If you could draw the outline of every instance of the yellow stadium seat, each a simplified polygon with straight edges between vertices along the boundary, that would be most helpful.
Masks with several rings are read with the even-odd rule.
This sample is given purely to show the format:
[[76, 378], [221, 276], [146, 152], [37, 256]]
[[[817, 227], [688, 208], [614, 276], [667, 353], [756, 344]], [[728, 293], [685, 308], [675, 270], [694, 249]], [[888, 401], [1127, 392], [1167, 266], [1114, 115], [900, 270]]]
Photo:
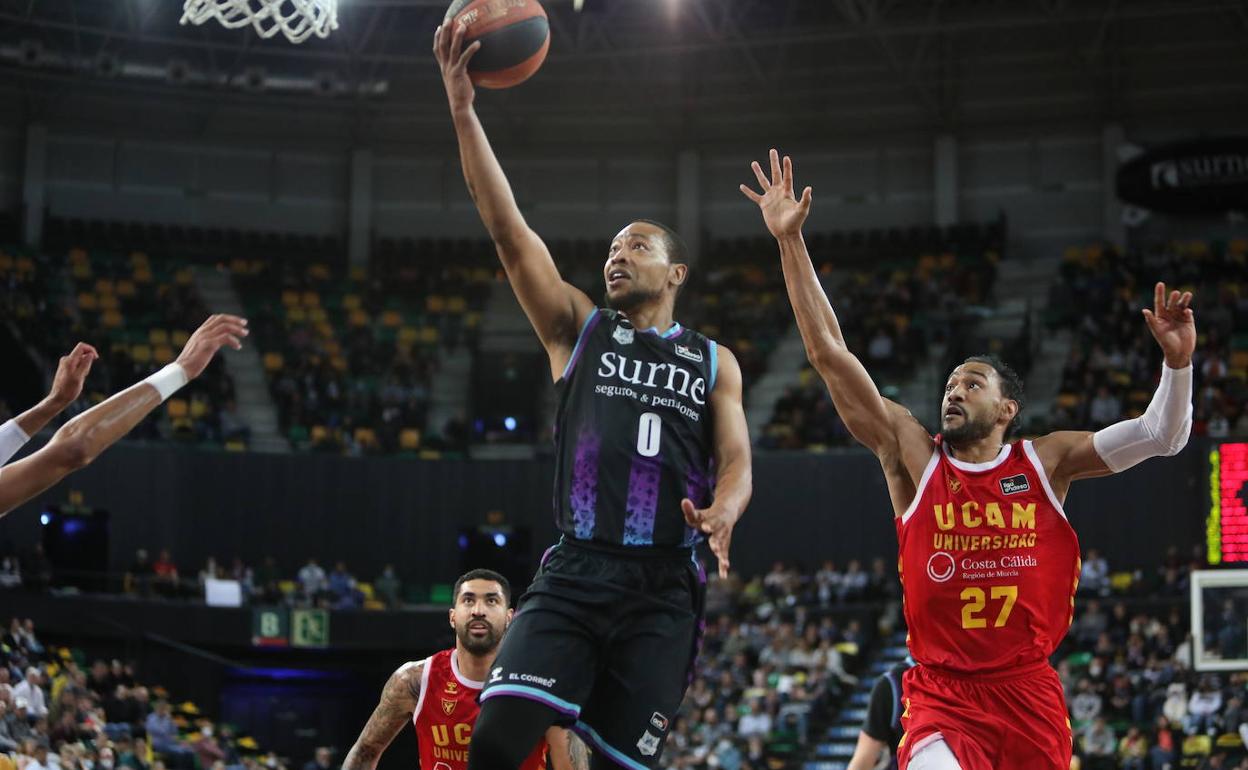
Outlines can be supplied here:
[[98, 295], [98, 306], [102, 311], [117, 310], [120, 308], [120, 301], [115, 294], [104, 294], [102, 295]]
[[322, 348], [325, 353], [332, 356], [340, 353], [341, 348], [338, 342], [333, 339], [327, 339], [322, 344]]
[[300, 300], [300, 296], [298, 292], [293, 290], [284, 290], [281, 295], [282, 304], [289, 308], [290, 307], [298, 305]]
[[177, 271], [174, 276], [174, 281], [177, 286], [190, 286], [193, 282], [193, 271], [189, 268], [184, 268]]
[[324, 425], [316, 425], [311, 428], [310, 435], [310, 443], [314, 446], [324, 443], [331, 437], [329, 431]]
[[440, 337], [438, 329], [436, 327], [426, 326], [421, 329], [419, 341], [423, 344], [427, 344], [432, 345], [437, 343]]
[[347, 361], [340, 355], [335, 355], [330, 357], [330, 364], [336, 371], [343, 372], [347, 371]]
[[137, 294], [137, 289], [135, 284], [132, 280], [126, 279], [117, 280], [115, 288], [117, 296], [124, 298], [134, 298]]
[[69, 259], [74, 262], [79, 262], [86, 261], [88, 257], [87, 253], [82, 247], [74, 247], [69, 250], [68, 255]]
[[284, 359], [281, 353], [275, 352], [269, 352], [264, 355], [263, 360], [263, 364], [266, 371], [272, 373], [281, 370], [284, 366]]
[[349, 276], [352, 281], [361, 282], [367, 280], [367, 269], [361, 265], [354, 265], [350, 267]]
[[1230, 368], [1235, 369], [1248, 369], [1248, 350], [1236, 350], [1231, 352], [1230, 357]]
[[357, 309], [361, 306], [361, 300], [359, 296], [355, 294], [345, 294], [342, 299], [342, 306], [344, 309], [349, 311]]
[[229, 264], [230, 272], [235, 275], [247, 275], [250, 271], [249, 263], [245, 260], [240, 258], [234, 258]]
[[136, 268], [132, 274], [132, 280], [137, 284], [149, 284], [153, 282], [153, 274], [150, 268]]
[[111, 279], [105, 278], [100, 278], [96, 280], [94, 287], [97, 294], [103, 295], [107, 295], [115, 293], [115, 283]]
[[0, 271], [8, 271], [14, 269], [15, 263], [12, 257], [0, 250]]
[[10, 758], [8, 754], [0, 754], [0, 770], [16, 770], [16, 766], [14, 760]]
[[461, 296], [452, 296], [447, 301], [447, 311], [452, 314], [461, 315], [467, 311], [467, 303], [465, 298]]
[[159, 328], [155, 328], [148, 331], [148, 341], [154, 346], [164, 344], [168, 344], [170, 340], [170, 336], [167, 330]]
[[392, 310], [387, 310], [382, 315], [381, 322], [384, 327], [389, 328], [398, 328], [403, 322], [403, 317], [399, 312]]
[[321, 301], [318, 293], [314, 291], [307, 291], [302, 294], [301, 301], [304, 307], [310, 308], [319, 306]]
[[375, 597], [375, 592], [374, 587], [371, 583], [363, 582], [358, 582], [356, 586], [366, 601], [373, 600]]
[[109, 310], [102, 315], [101, 322], [104, 327], [111, 329], [120, 328], [124, 323], [124, 319], [120, 312], [116, 310]]
[[149, 257], [144, 251], [133, 251], [129, 256], [131, 264], [136, 266], [141, 264], [144, 265], [149, 265]]
[[1110, 575], [1110, 585], [1113, 590], [1120, 593], [1125, 592], [1130, 588], [1133, 582], [1133, 575], [1129, 572], [1117, 572]]
[[308, 309], [307, 316], [310, 322], [318, 324], [322, 324], [328, 322], [328, 315], [324, 308], [318, 306]]
[[183, 348], [189, 339], [189, 333], [183, 330], [176, 330], [172, 332], [171, 338], [171, 342], [176, 348]]
[[409, 346], [417, 341], [419, 337], [419, 332], [416, 328], [408, 326], [403, 326], [399, 331], [397, 335], [397, 339], [400, 344], [409, 345]]
[[189, 404], [185, 399], [177, 398], [171, 398], [166, 403], [169, 417], [172, 419], [178, 419], [187, 417], [189, 413]]
[[365, 448], [376, 448], [378, 444], [375, 431], [373, 429], [365, 427], [360, 427], [355, 430], [354, 435], [355, 442]]
[[307, 321], [308, 317], [306, 311], [301, 307], [296, 305], [294, 306], [287, 306], [286, 311], [286, 321], [293, 323], [302, 323]]
[[175, 354], [172, 347], [166, 344], [152, 346], [152, 357], [155, 362], [162, 365], [170, 363], [174, 360]]
[[90, 265], [85, 263], [73, 264], [71, 271], [73, 278], [79, 281], [84, 281], [90, 278], [92, 274], [92, 271]]
[[399, 438], [400, 448], [407, 451], [414, 451], [420, 449], [421, 437], [421, 432], [415, 428], [407, 428], [401, 431]]
[[88, 292], [80, 292], [77, 299], [79, 309], [85, 311], [94, 311], [98, 309], [98, 298], [94, 293]]
[[367, 313], [360, 309], [355, 309], [349, 314], [348, 321], [351, 326], [356, 327], [360, 327], [368, 325], [369, 321], [369, 317]]
[[319, 263], [308, 266], [307, 273], [308, 277], [316, 280], [325, 281], [329, 281], [332, 277], [331, 271], [326, 264]]
[[1077, 407], [1081, 400], [1079, 395], [1071, 393], [1060, 393], [1055, 402], [1058, 407], [1066, 409], [1072, 409]]
[[278, 582], [278, 587], [282, 594], [287, 595], [293, 595], [297, 590], [297, 583], [293, 580], [282, 580]]
[[446, 311], [446, 300], [443, 296], [434, 294], [429, 296], [426, 301], [426, 310], [431, 313], [440, 314]]

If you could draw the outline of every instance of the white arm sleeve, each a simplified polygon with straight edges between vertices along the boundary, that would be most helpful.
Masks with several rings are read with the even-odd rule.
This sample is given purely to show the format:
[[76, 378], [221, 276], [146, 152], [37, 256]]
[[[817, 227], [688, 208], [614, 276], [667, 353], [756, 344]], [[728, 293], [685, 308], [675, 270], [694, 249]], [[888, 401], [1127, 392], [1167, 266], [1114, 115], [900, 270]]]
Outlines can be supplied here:
[[29, 439], [13, 418], [0, 425], [0, 467], [8, 462], [13, 456]]
[[1186, 445], [1192, 426], [1192, 365], [1178, 370], [1163, 365], [1159, 385], [1145, 413], [1137, 418], [1116, 423], [1096, 432], [1093, 437], [1093, 447], [1112, 472], [1121, 472], [1151, 457], [1175, 455]]

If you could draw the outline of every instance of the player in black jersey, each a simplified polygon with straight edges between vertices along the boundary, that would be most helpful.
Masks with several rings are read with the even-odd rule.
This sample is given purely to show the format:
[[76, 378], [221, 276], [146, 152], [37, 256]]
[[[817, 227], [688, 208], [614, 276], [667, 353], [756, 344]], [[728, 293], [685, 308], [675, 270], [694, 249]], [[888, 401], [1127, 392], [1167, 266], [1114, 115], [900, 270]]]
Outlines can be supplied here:
[[456, 130], [466, 182], [518, 299], [546, 350], [559, 397], [555, 514], [564, 537], [549, 551], [523, 600], [482, 693], [482, 710], [471, 741], [469, 770], [511, 770], [518, 767], [552, 723], [572, 727], [594, 750], [594, 765], [644, 770], [655, 765], [688, 682], [703, 627], [704, 575], [693, 548], [705, 535], [726, 576], [731, 534], [751, 495], [750, 449], [742, 404], [741, 370], [731, 352], [674, 321], [674, 301], [688, 274], [683, 243], [669, 228], [648, 220], [633, 221], [612, 238], [604, 267], [607, 308], [599, 308], [581, 291], [563, 281], [543, 241], [527, 226], [472, 106], [474, 92], [465, 67], [479, 44], [462, 49], [463, 28], [440, 28], [433, 39]]

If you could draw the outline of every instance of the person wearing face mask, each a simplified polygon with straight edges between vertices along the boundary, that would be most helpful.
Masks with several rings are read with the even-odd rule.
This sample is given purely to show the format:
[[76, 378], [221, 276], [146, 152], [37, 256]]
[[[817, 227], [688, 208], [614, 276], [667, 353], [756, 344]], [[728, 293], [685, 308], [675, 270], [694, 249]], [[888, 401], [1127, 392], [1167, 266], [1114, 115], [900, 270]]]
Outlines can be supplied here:
[[[487, 679], [498, 674], [498, 669], [491, 670], [513, 614], [510, 604], [510, 584], [501, 574], [478, 568], [460, 577], [453, 588], [454, 604], [448, 616], [456, 637], [455, 646], [417, 662], [408, 662], [396, 670], [384, 687], [381, 700], [343, 762], [341, 770], [375, 770], [380, 757], [404, 725], [411, 723], [417, 734], [421, 770], [466, 770], [469, 746], [480, 709], [478, 697]], [[551, 727], [523, 764], [520, 770], [588, 770], [587, 750], [579, 739], [563, 728]]]

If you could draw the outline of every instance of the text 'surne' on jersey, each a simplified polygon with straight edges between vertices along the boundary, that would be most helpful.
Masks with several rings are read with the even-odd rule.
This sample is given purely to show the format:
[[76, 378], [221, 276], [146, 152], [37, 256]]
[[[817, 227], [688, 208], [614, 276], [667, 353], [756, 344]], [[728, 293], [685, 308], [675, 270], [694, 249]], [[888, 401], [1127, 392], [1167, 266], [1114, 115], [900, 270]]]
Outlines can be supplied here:
[[586, 320], [557, 389], [555, 513], [558, 526], [567, 537], [619, 546], [685, 546], [697, 542], [701, 534], [686, 526], [679, 502], [687, 497], [699, 507], [710, 505], [713, 489], [713, 428], [709, 403], [717, 371], [717, 343], [677, 324], [665, 332], [636, 330], [621, 313], [597, 308]]

